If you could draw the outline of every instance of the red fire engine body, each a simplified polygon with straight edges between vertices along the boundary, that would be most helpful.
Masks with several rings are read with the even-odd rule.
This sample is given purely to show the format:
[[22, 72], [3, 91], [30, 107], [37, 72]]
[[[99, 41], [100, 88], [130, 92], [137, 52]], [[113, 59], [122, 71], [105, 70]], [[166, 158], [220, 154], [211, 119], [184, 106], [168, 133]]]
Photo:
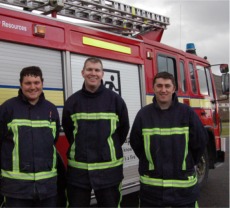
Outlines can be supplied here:
[[[139, 33], [134, 36], [127, 34], [123, 35], [119, 26], [117, 30], [119, 34], [112, 32], [114, 28], [107, 25], [106, 31], [100, 28], [95, 28], [30, 12], [4, 6], [0, 6], [0, 61], [1, 65], [0, 80], [0, 104], [10, 97], [16, 96], [19, 85], [18, 78], [20, 70], [24, 67], [30, 65], [39, 65], [44, 72], [44, 91], [46, 98], [56, 105], [61, 117], [64, 101], [73, 93], [81, 88], [83, 81], [80, 73], [85, 59], [90, 56], [96, 56], [102, 59], [105, 72], [104, 83], [113, 82], [114, 90], [122, 96], [126, 102], [128, 107], [131, 126], [138, 109], [151, 102], [154, 94], [152, 86], [153, 77], [157, 72], [166, 70], [175, 76], [177, 83], [177, 93], [179, 101], [193, 107], [209, 134], [209, 142], [205, 153], [198, 167], [198, 173], [200, 177], [200, 182], [206, 182], [209, 168], [214, 168], [217, 163], [224, 162], [225, 140], [220, 137], [220, 120], [214, 80], [209, 62], [205, 59], [191, 53], [182, 51], [160, 43], [164, 30], [169, 23], [169, 19], [159, 15], [154, 16], [159, 19], [152, 21], [149, 27], [142, 27], [141, 18], [144, 14], [139, 14], [140, 19], [135, 19], [136, 23], [135, 29], [139, 29]], [[138, 173], [138, 160], [131, 148], [128, 141], [123, 145], [124, 157], [124, 170], [123, 193], [127, 194], [138, 189], [139, 180]], [[57, 148], [66, 162], [66, 153], [68, 146], [64, 133], [61, 133]], [[127, 21], [125, 26], [126, 30], [132, 24]], [[54, 17], [56, 13], [53, 9], [51, 12]], [[116, 17], [117, 22], [112, 24], [121, 24]], [[24, 10], [30, 10], [27, 6]], [[94, 17], [89, 15], [85, 18]], [[127, 7], [127, 5], [118, 5]]]

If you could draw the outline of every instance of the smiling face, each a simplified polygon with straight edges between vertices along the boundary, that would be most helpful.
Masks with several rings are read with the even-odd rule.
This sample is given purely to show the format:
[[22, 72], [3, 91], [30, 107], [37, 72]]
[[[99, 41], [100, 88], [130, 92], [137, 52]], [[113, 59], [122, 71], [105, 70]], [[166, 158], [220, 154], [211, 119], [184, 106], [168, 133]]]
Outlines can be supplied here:
[[169, 108], [172, 102], [172, 96], [176, 89], [173, 83], [172, 84], [172, 80], [168, 79], [161, 78], [157, 78], [155, 81], [154, 85], [153, 87], [157, 102], [161, 109], [165, 109]]
[[21, 88], [22, 92], [24, 95], [32, 105], [35, 105], [38, 101], [39, 100], [39, 96], [41, 95], [43, 87], [43, 83], [40, 76], [33, 76], [27, 75], [23, 77], [21, 84]]
[[84, 69], [82, 71], [82, 75], [85, 81], [85, 88], [89, 91], [93, 93], [98, 89], [101, 84], [101, 81], [103, 77], [104, 73], [102, 66], [100, 62], [95, 62], [87, 61], [85, 64]]

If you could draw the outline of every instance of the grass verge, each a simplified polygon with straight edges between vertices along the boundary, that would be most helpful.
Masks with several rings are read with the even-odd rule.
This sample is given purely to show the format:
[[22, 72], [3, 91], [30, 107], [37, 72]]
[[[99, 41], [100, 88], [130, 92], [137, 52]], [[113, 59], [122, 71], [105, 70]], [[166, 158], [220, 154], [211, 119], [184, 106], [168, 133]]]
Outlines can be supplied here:
[[222, 131], [221, 136], [228, 136], [229, 138], [229, 122], [223, 122], [222, 125]]

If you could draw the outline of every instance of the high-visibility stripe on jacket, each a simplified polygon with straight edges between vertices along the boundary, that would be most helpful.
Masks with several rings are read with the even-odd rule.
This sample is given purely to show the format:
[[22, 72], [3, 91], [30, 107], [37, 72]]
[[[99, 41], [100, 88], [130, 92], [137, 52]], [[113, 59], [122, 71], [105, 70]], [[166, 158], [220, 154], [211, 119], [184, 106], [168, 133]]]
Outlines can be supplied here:
[[185, 188], [187, 188], [196, 185], [197, 181], [197, 177], [195, 176], [189, 176], [187, 180], [173, 180], [165, 179], [167, 180], [156, 178], [151, 178], [148, 176], [141, 176], [140, 179], [140, 181], [144, 184], [152, 186], [166, 187]]
[[150, 146], [151, 136], [156, 135], [166, 136], [175, 135], [184, 135], [185, 137], [185, 144], [183, 161], [182, 166], [182, 170], [186, 170], [186, 160], [188, 152], [189, 133], [189, 127], [184, 127], [178, 128], [180, 127], [176, 127], [172, 128], [156, 128], [146, 129], [142, 129], [142, 134], [144, 138], [144, 146], [146, 154], [148, 161], [150, 161], [149, 166], [149, 170], [154, 170], [154, 165], [153, 161], [151, 157], [151, 150]]
[[119, 184], [123, 177], [123, 157], [122, 146], [125, 141], [129, 128], [129, 123], [127, 107], [123, 99], [116, 93], [106, 88], [102, 84], [95, 93], [91, 93], [85, 90], [84, 85], [82, 89], [68, 98], [64, 106], [62, 124], [70, 145], [68, 152], [68, 170], [67, 179], [68, 183], [84, 188], [88, 188], [90, 185], [93, 189], [104, 188], [118, 184]]
[[19, 96], [8, 100], [0, 106], [0, 139], [2, 147], [1, 150], [1, 174], [2, 178], [1, 185], [1, 192], [6, 196], [11, 197], [15, 197], [23, 199], [32, 199], [37, 196], [41, 199], [47, 198], [57, 194], [57, 187], [56, 183], [57, 177], [57, 160], [56, 155], [57, 153], [54, 144], [59, 132], [59, 116], [56, 107], [51, 103], [45, 99], [43, 94], [41, 95], [37, 104], [33, 105], [30, 104], [19, 90]]
[[86, 170], [98, 170], [111, 168], [122, 165], [123, 163], [123, 158], [113, 161], [109, 162], [91, 163], [87, 163], [79, 162], [71, 160], [68, 160], [68, 165], [72, 167]]
[[141, 198], [151, 203], [160, 205], [177, 206], [190, 203], [196, 201], [199, 194], [197, 180], [196, 172], [194, 167], [198, 162], [205, 149], [208, 137], [207, 133], [198, 117], [191, 107], [179, 102], [175, 93], [173, 96], [173, 102], [169, 109], [161, 110], [158, 105], [155, 98], [153, 99], [153, 103], [141, 109], [136, 116], [130, 135], [130, 144], [139, 159], [139, 168], [141, 187]]
[[[92, 120], [96, 121], [103, 120], [109, 120], [110, 124], [110, 133], [107, 139], [108, 144], [110, 149], [111, 158], [113, 162], [117, 162], [116, 153], [116, 152], [113, 141], [112, 135], [113, 135], [115, 131], [117, 126], [116, 127], [117, 122], [119, 122], [118, 116], [114, 113], [78, 113], [71, 115], [72, 120], [74, 125], [75, 125], [74, 136], [74, 138], [77, 134], [77, 122], [80, 120]], [[75, 142], [74, 142], [71, 147], [70, 154], [70, 160], [68, 161], [74, 161], [75, 146]], [[103, 169], [101, 168], [103, 167], [99, 168], [100, 164], [98, 164], [98, 169]], [[89, 166], [88, 165], [89, 169], [93, 169], [93, 168]], [[105, 169], [106, 167], [106, 166], [102, 164]], [[69, 163], [70, 165], [70, 166], [74, 163]], [[77, 168], [81, 168], [80, 166], [76, 167]], [[110, 164], [110, 165], [111, 166], [113, 163]], [[123, 163], [119, 163], [120, 165]], [[116, 163], [116, 165], [114, 164], [116, 167], [117, 165]], [[96, 168], [95, 166], [94, 170]]]

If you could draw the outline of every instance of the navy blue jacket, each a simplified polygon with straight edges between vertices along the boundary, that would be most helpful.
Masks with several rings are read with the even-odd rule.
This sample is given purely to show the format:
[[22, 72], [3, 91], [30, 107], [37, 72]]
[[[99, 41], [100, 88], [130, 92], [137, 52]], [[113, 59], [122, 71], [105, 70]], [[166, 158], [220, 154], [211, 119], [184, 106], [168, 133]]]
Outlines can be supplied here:
[[59, 132], [59, 116], [56, 107], [50, 102], [46, 100], [43, 93], [41, 95], [38, 102], [34, 105], [30, 104], [19, 89], [19, 96], [8, 100], [0, 106], [0, 132], [1, 154], [1, 173], [2, 177], [1, 184], [1, 191], [4, 196], [23, 199], [32, 199], [37, 198], [42, 199], [57, 195], [57, 188], [56, 179], [57, 181], [56, 156], [55, 139], [57, 139]]
[[73, 185], [85, 188], [99, 189], [109, 187], [120, 183], [123, 178], [123, 157], [122, 146], [126, 139], [127, 134], [129, 130], [129, 123], [127, 107], [123, 99], [116, 93], [106, 88], [101, 84], [98, 90], [94, 93], [88, 92], [83, 86], [82, 90], [78, 91], [68, 98], [64, 106], [62, 124], [70, 146], [68, 154], [67, 182]]
[[169, 109], [165, 110], [161, 110], [154, 97], [153, 103], [146, 106], [140, 110], [136, 116], [130, 135], [130, 144], [139, 159], [139, 171], [141, 179], [141, 198], [151, 203], [152, 202], [160, 206], [177, 206], [194, 202], [196, 201], [199, 193], [198, 188], [196, 173], [194, 166], [198, 163], [205, 150], [208, 138], [207, 133], [196, 113], [187, 105], [178, 102], [176, 94], [174, 93], [173, 98], [173, 102]]

